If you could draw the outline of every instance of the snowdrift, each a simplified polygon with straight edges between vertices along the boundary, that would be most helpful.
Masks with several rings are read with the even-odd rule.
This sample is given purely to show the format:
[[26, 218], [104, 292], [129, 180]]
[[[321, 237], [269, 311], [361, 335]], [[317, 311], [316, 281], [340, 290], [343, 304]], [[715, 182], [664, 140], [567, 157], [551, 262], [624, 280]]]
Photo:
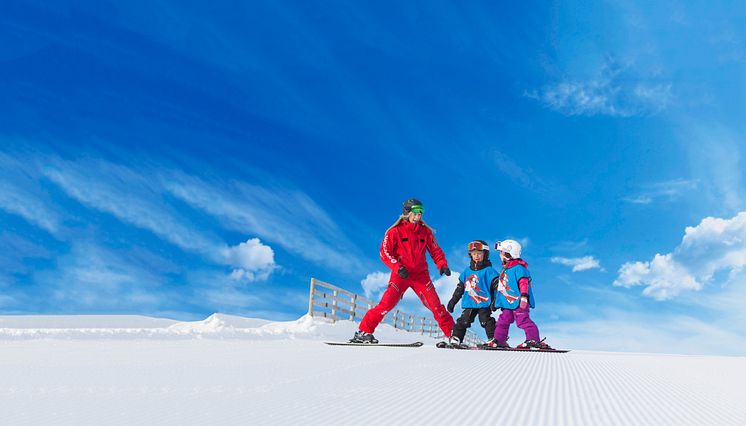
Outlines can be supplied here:
[[[216, 313], [201, 321], [181, 322], [173, 320], [140, 316], [102, 316], [98, 315], [84, 316], [0, 316], [0, 339], [10, 340], [15, 339], [59, 338], [64, 339], [178, 339], [205, 338], [228, 339], [273, 339], [348, 340], [358, 325], [350, 321], [340, 321], [333, 323], [323, 318], [313, 318], [306, 315], [294, 321], [274, 322], [262, 319], [247, 318]], [[426, 336], [404, 332], [387, 325], [382, 325], [376, 334], [387, 340], [399, 342], [414, 339], [430, 339]]]

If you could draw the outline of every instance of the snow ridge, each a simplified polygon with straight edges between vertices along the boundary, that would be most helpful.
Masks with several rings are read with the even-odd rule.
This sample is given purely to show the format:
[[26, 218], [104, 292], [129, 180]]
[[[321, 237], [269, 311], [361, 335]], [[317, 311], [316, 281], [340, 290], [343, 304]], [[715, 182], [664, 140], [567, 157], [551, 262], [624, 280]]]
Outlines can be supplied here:
[[[264, 338], [274, 336], [293, 337], [297, 335], [306, 335], [314, 329], [312, 318], [305, 316], [296, 321], [274, 323], [269, 320], [246, 318], [216, 313], [201, 321], [181, 322], [170, 320], [131, 316], [81, 316], [75, 320], [70, 317], [39, 316], [17, 317], [0, 317], [0, 339], [70, 338], [83, 338], [87, 339], [104, 338], [156, 338], [156, 339], [205, 337], [220, 338]], [[128, 323], [135, 323], [139, 326], [120, 326]], [[112, 327], [104, 325], [112, 323], [120, 325]], [[24, 320], [31, 325], [20, 326]], [[63, 324], [68, 326], [57, 326]]]

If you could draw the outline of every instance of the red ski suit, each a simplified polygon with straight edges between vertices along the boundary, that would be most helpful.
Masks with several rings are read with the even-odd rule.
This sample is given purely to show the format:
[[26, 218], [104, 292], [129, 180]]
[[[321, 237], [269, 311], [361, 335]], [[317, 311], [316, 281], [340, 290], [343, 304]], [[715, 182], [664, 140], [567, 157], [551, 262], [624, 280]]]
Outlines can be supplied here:
[[[378, 304], [366, 313], [361, 322], [360, 329], [365, 332], [372, 333], [388, 312], [395, 307], [408, 288], [412, 288], [426, 307], [432, 311], [435, 319], [446, 336], [450, 336], [454, 324], [454, 320], [442, 304], [430, 278], [425, 253], [427, 249], [439, 270], [448, 266], [444, 253], [438, 244], [430, 228], [420, 222], [413, 223], [406, 220], [402, 220], [386, 232], [380, 250], [380, 256], [382, 260], [392, 271], [387, 289]], [[410, 274], [407, 278], [400, 277], [397, 272], [400, 266], [404, 266]]]

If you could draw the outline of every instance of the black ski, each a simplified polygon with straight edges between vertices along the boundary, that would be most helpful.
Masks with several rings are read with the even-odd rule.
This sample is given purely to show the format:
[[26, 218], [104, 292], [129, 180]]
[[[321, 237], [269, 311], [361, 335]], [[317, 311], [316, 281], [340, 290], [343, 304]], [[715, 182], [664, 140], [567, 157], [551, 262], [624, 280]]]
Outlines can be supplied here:
[[350, 346], [373, 347], [419, 347], [423, 346], [423, 342], [403, 343], [363, 343], [341, 342], [323, 342], [328, 345], [343, 346]]
[[445, 349], [460, 349], [458, 350], [470, 349], [469, 345], [463, 344], [453, 344], [445, 342], [440, 342], [436, 344], [437, 349], [438, 348]]

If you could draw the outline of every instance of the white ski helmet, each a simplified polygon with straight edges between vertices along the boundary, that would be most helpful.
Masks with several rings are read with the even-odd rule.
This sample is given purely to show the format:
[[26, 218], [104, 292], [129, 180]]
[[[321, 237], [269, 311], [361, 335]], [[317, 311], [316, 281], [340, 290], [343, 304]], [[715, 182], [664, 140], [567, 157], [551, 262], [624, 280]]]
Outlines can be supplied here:
[[516, 259], [521, 257], [522, 247], [517, 241], [513, 240], [506, 240], [502, 241], [498, 241], [495, 245], [495, 249], [499, 251], [506, 252], [513, 258]]

